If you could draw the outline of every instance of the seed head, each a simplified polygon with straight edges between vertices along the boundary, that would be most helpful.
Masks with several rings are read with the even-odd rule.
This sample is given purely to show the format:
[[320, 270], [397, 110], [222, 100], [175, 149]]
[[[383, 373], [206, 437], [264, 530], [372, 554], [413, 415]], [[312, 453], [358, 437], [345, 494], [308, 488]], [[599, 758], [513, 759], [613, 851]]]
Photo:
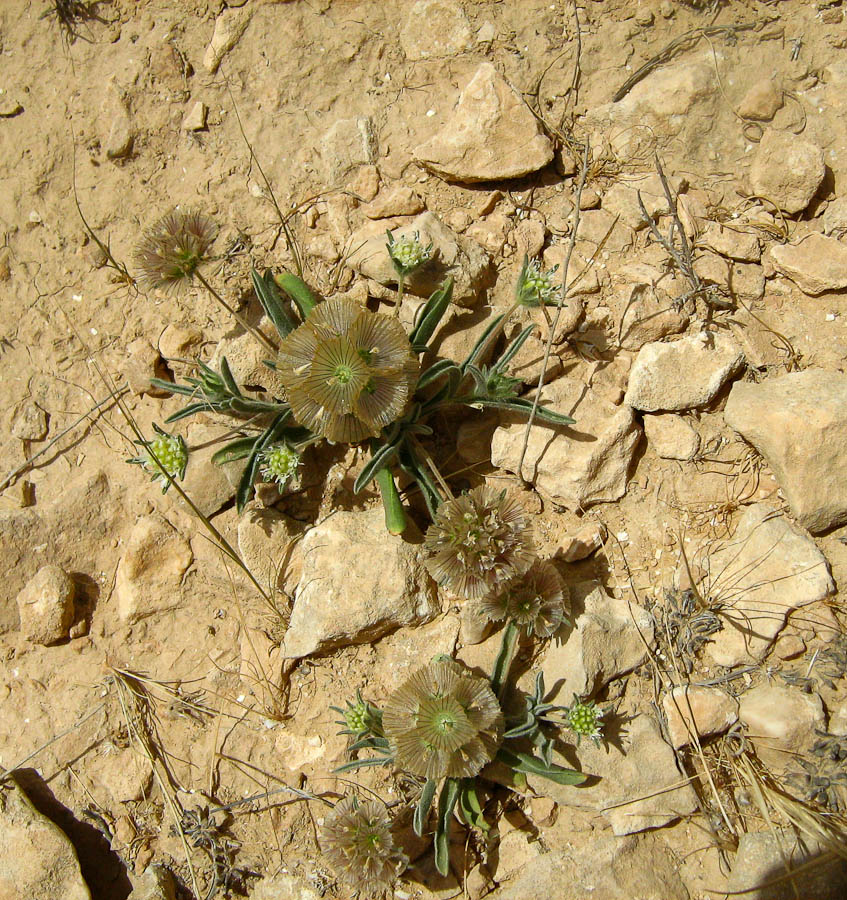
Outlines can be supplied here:
[[[150, 474], [153, 481], [163, 480], [163, 493], [167, 492], [171, 482], [162, 471], [163, 468], [173, 479], [183, 479], [188, 459], [188, 451], [182, 436], [169, 434], [154, 424], [156, 436], [148, 442], [142, 455], [128, 460], [129, 463], [140, 465]], [[137, 441], [142, 447], [143, 443]]]
[[358, 738], [375, 730], [381, 730], [380, 722], [381, 718], [381, 712], [362, 698], [361, 693], [357, 689], [355, 702], [346, 701], [346, 708], [330, 707], [342, 715], [342, 720], [337, 720], [337, 724], [344, 726], [341, 733], [348, 733]]
[[432, 554], [425, 564], [434, 579], [459, 596], [471, 599], [480, 597], [497, 590], [508, 580], [527, 571], [535, 558], [528, 515], [518, 501], [488, 486], [483, 485], [441, 505], [426, 534], [425, 547]]
[[433, 245], [431, 241], [426, 247], [421, 242], [419, 232], [416, 231], [413, 236], [406, 235], [395, 239], [391, 232], [387, 232], [388, 241], [386, 246], [393, 265], [398, 274], [404, 277], [421, 268], [429, 262], [432, 257]]
[[272, 445], [261, 452], [261, 474], [267, 481], [275, 481], [280, 485], [285, 484], [295, 473], [301, 462], [301, 456], [286, 443], [282, 442]]
[[382, 429], [403, 414], [417, 380], [418, 364], [402, 326], [391, 316], [371, 312], [347, 297], [325, 301], [314, 308], [305, 322], [286, 336], [280, 347], [277, 370], [288, 394], [289, 405], [297, 422], [333, 442], [355, 443], [369, 437], [377, 437]]
[[200, 212], [175, 209], [157, 222], [146, 232], [135, 254], [136, 261], [141, 271], [140, 279], [150, 287], [168, 290], [177, 290], [191, 280], [201, 264], [207, 260], [209, 251], [217, 234], [217, 227], [213, 221]]
[[595, 707], [594, 701], [583, 702], [574, 694], [573, 704], [567, 709], [567, 719], [569, 727], [577, 736], [577, 745], [583, 737], [587, 737], [599, 745], [602, 734], [602, 724], [600, 720], [605, 711], [599, 710]]
[[395, 845], [387, 809], [383, 803], [376, 801], [359, 802], [353, 795], [341, 800], [326, 817], [321, 830], [321, 844], [328, 863], [340, 878], [355, 890], [365, 892], [369, 897], [386, 890], [406, 867], [408, 860], [399, 847]]
[[536, 307], [546, 305], [553, 300], [558, 288], [552, 281], [559, 265], [547, 271], [542, 270], [540, 264], [536, 261], [529, 262], [525, 260], [518, 282], [516, 290], [516, 299], [519, 304], [526, 307]]
[[567, 590], [554, 566], [547, 561], [537, 560], [526, 573], [511, 580], [502, 590], [484, 597], [479, 604], [483, 614], [493, 621], [508, 619], [515, 621], [528, 635], [534, 635], [541, 638], [550, 636], [566, 621], [565, 606]]
[[396, 764], [405, 771], [429, 779], [439, 779], [443, 777], [469, 777], [475, 775], [493, 758], [502, 739], [503, 717], [498, 701], [486, 679], [473, 676], [464, 666], [449, 659], [440, 659], [415, 673], [388, 699], [383, 715], [383, 729], [394, 751]]

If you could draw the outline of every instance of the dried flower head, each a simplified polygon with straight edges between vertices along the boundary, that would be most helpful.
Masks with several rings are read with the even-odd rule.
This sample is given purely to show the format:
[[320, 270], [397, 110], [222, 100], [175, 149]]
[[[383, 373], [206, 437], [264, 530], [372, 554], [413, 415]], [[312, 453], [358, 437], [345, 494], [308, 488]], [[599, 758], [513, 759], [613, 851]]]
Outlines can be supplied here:
[[566, 619], [565, 608], [566, 589], [555, 567], [547, 561], [537, 560], [526, 573], [511, 580], [502, 590], [484, 597], [480, 602], [481, 613], [493, 621], [511, 619], [529, 635], [547, 637], [554, 633]]
[[391, 829], [391, 821], [385, 804], [377, 801], [360, 801], [353, 795], [341, 800], [326, 817], [321, 832], [321, 844], [328, 863], [340, 878], [357, 891], [364, 891], [369, 896], [388, 889], [409, 862], [400, 848], [395, 845]]
[[296, 472], [301, 462], [301, 456], [284, 441], [273, 445], [262, 451], [260, 455], [262, 477], [269, 481], [275, 481], [280, 485], [285, 484]]
[[469, 599], [478, 598], [497, 590], [508, 580], [527, 571], [535, 559], [528, 514], [517, 500], [484, 484], [441, 505], [426, 535], [425, 547], [433, 555], [425, 562], [431, 575], [455, 594]]
[[602, 734], [602, 724], [600, 720], [606, 710], [598, 710], [593, 701], [583, 702], [574, 694], [573, 703], [567, 709], [567, 721], [570, 728], [577, 736], [577, 745], [583, 737], [587, 737], [599, 745]]
[[348, 297], [326, 300], [314, 308], [305, 322], [286, 336], [280, 347], [277, 370], [287, 392], [292, 412], [298, 423], [333, 442], [352, 443], [378, 436], [382, 429], [403, 414], [417, 380], [418, 364], [402, 326], [392, 317], [367, 310]]
[[157, 222], [147, 231], [136, 252], [136, 261], [141, 271], [141, 280], [151, 288], [178, 289], [192, 279], [201, 264], [207, 260], [209, 251], [217, 234], [217, 227], [213, 221], [200, 212], [175, 209]]
[[[163, 493], [167, 492], [171, 482], [163, 472], [163, 468], [173, 479], [183, 480], [188, 459], [188, 451], [182, 436], [169, 434], [154, 424], [153, 426], [156, 436], [148, 442], [143, 454], [137, 457], [127, 460], [131, 464], [141, 465], [151, 476], [153, 481], [163, 480]], [[143, 442], [135, 442], [143, 447]]]
[[498, 701], [486, 679], [473, 676], [464, 666], [449, 659], [441, 658], [413, 674], [388, 700], [383, 713], [383, 729], [394, 751], [396, 764], [405, 771], [430, 779], [473, 776], [492, 760], [502, 739], [503, 717]]
[[391, 232], [387, 232], [387, 242], [386, 246], [393, 265], [398, 274], [404, 277], [419, 269], [428, 263], [432, 257], [433, 245], [431, 241], [426, 247], [421, 242], [419, 232], [415, 231], [412, 236], [405, 235], [395, 239]]
[[525, 260], [518, 282], [516, 290], [516, 302], [525, 307], [536, 307], [546, 305], [554, 300], [557, 288], [553, 281], [558, 265], [549, 270], [543, 270], [539, 262], [535, 261], [529, 262]]

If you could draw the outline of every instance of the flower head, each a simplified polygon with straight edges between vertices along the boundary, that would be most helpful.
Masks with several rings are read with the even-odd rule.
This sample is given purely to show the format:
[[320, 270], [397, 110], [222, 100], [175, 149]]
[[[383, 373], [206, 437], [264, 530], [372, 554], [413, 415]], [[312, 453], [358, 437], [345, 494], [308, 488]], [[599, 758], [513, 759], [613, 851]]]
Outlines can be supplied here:
[[275, 481], [280, 485], [285, 484], [296, 472], [301, 462], [301, 456], [286, 443], [282, 442], [273, 445], [263, 450], [260, 455], [262, 476], [269, 481]]
[[516, 299], [519, 304], [526, 307], [536, 307], [546, 305], [552, 301], [558, 288], [553, 282], [553, 278], [558, 268], [558, 264], [548, 271], [543, 270], [537, 261], [528, 262], [525, 258], [516, 289]]
[[421, 268], [429, 262], [433, 254], [433, 245], [431, 241], [426, 247], [421, 242], [419, 232], [415, 232], [412, 236], [405, 235], [395, 239], [389, 230], [387, 234], [388, 241], [386, 246], [393, 265], [398, 274], [404, 277]]
[[484, 597], [479, 603], [483, 614], [493, 621], [508, 619], [515, 621], [528, 635], [547, 637], [554, 633], [566, 619], [565, 610], [565, 599], [567, 592], [554, 566], [547, 561], [537, 560], [526, 573], [511, 580], [502, 590]]
[[357, 689], [355, 702], [346, 701], [346, 708], [330, 707], [342, 715], [342, 719], [336, 722], [344, 727], [341, 733], [348, 733], [358, 738], [371, 732], [376, 728], [381, 730], [381, 712], [362, 698], [361, 694]]
[[217, 227], [213, 221], [200, 212], [175, 209], [157, 222], [147, 231], [136, 252], [136, 259], [141, 271], [141, 278], [149, 287], [170, 290], [177, 289], [192, 278], [199, 267], [206, 260], [217, 233]]
[[570, 728], [577, 736], [577, 745], [583, 737], [587, 737], [599, 745], [602, 734], [602, 724], [600, 720], [606, 710], [598, 710], [593, 701], [583, 702], [574, 694], [573, 704], [567, 710], [567, 721]]
[[400, 848], [395, 845], [388, 811], [383, 803], [376, 801], [358, 801], [356, 797], [350, 796], [341, 800], [326, 817], [321, 832], [321, 844], [328, 863], [340, 878], [357, 891], [365, 891], [371, 896], [388, 888], [409, 862]]
[[381, 430], [403, 414], [417, 380], [418, 364], [402, 326], [393, 317], [369, 311], [347, 297], [326, 300], [314, 308], [305, 322], [285, 337], [280, 348], [276, 369], [287, 391], [289, 405], [298, 423], [333, 442], [352, 443], [378, 436]]
[[415, 673], [388, 699], [383, 715], [383, 729], [394, 751], [396, 764], [405, 771], [430, 779], [474, 776], [492, 759], [502, 739], [503, 717], [498, 701], [486, 679], [473, 676], [464, 666], [452, 660], [441, 658]]
[[528, 515], [517, 500], [484, 484], [441, 505], [426, 535], [425, 547], [433, 555], [425, 562], [430, 574], [440, 583], [456, 594], [469, 599], [478, 598], [497, 589], [510, 579], [527, 571], [535, 558]]
[[[143, 454], [127, 461], [133, 464], [141, 465], [151, 476], [153, 481], [163, 480], [163, 493], [167, 492], [171, 482], [162, 470], [168, 473], [172, 479], [183, 479], [188, 459], [188, 451], [182, 436], [169, 434], [154, 424], [156, 436], [148, 442]], [[142, 442], [136, 442], [143, 446]]]

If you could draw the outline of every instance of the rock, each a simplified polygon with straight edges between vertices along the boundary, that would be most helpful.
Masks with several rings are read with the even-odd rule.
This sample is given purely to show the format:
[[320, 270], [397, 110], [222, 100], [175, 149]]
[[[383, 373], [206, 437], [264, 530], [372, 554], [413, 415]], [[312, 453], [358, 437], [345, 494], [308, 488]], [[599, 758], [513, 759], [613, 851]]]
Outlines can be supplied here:
[[484, 220], [475, 222], [468, 227], [466, 231], [467, 236], [479, 243], [493, 257], [500, 255], [513, 226], [510, 218], [502, 213], [494, 213], [487, 216]]
[[[578, 422], [566, 427], [548, 426], [536, 420], [532, 426], [522, 475], [554, 501], [572, 509], [580, 509], [593, 503], [619, 499], [626, 491], [628, 470], [641, 432], [632, 410], [626, 406], [617, 407], [603, 399], [579, 380], [563, 377], [544, 387], [543, 402], [552, 409], [573, 416]], [[526, 418], [504, 416], [504, 423], [494, 433], [491, 448], [492, 465], [515, 472], [520, 458], [526, 427]]]
[[[457, 306], [470, 307], [477, 305], [488, 277], [490, 262], [488, 255], [475, 241], [455, 233], [445, 225], [431, 212], [425, 212], [401, 227], [395, 222], [391, 230], [395, 240], [403, 236], [413, 237], [417, 233], [423, 245], [433, 244], [433, 258], [427, 265], [409, 276], [406, 286], [407, 291], [427, 298], [448, 275], [454, 278], [453, 301]], [[385, 285], [397, 283], [397, 276], [386, 249], [386, 224], [382, 222], [366, 223], [351, 236], [350, 244], [354, 249], [346, 264], [363, 275]]]
[[821, 218], [821, 222], [824, 235], [841, 238], [847, 233], [847, 197], [839, 197], [829, 203], [826, 208]]
[[301, 554], [296, 538], [303, 530], [302, 524], [274, 509], [247, 509], [238, 522], [238, 548], [242, 560], [263, 587], [272, 593], [281, 589], [292, 592], [300, 576]]
[[531, 219], [523, 219], [514, 228], [514, 239], [518, 258], [522, 259], [524, 255], [532, 259], [536, 257], [542, 252], [546, 237], [546, 228], [542, 222]]
[[776, 84], [772, 78], [766, 78], [754, 83], [749, 89], [741, 101], [737, 111], [742, 118], [760, 121], [770, 121], [783, 105], [784, 101], [782, 89]]
[[[234, 338], [224, 337], [218, 343], [209, 364], [215, 371], [220, 371], [221, 359], [225, 357], [235, 380], [241, 386], [261, 387], [274, 397], [281, 398], [286, 395], [282, 382], [276, 372], [264, 363], [271, 355], [250, 333], [243, 333]], [[260, 330], [267, 334], [272, 334], [272, 326], [267, 318], [263, 317], [259, 324]]]
[[117, 604], [118, 618], [125, 623], [131, 623], [177, 606], [181, 599], [180, 588], [182, 576], [192, 561], [193, 555], [189, 544], [162, 516], [155, 515], [139, 517], [132, 531], [117, 569], [114, 594]]
[[620, 836], [660, 827], [695, 811], [698, 807], [697, 795], [678, 768], [674, 751], [662, 738], [657, 721], [652, 716], [641, 714], [629, 721], [624, 734], [603, 746], [597, 747], [591, 740], [585, 740], [563, 760], [555, 750], [553, 759], [563, 765], [599, 776], [599, 780], [588, 788], [563, 785], [530, 776], [529, 780], [536, 792], [553, 799], [562, 807], [574, 807], [601, 812], [610, 825], [614, 834]]
[[847, 700], [844, 700], [839, 706], [835, 708], [831, 715], [828, 729], [829, 733], [840, 736], [847, 735]]
[[324, 893], [319, 893], [300, 879], [288, 874], [279, 874], [268, 878], [264, 878], [257, 884], [251, 886], [251, 900], [320, 900]]
[[516, 877], [486, 897], [490, 900], [549, 900], [553, 898], [589, 898], [598, 900], [689, 900], [689, 895], [676, 869], [669, 847], [658, 834], [649, 834], [620, 838], [602, 834], [594, 835], [589, 841], [543, 854], [520, 870]]
[[[669, 215], [670, 211], [661, 181], [656, 173], [625, 181], [617, 181], [607, 189], [602, 199], [602, 208], [609, 213], [619, 217], [621, 222], [636, 231], [646, 228], [648, 223], [644, 218], [638, 200], [639, 194], [649, 216], [655, 221], [661, 216]], [[674, 195], [678, 194], [686, 186], [682, 178], [670, 176], [667, 181]]]
[[698, 242], [721, 256], [741, 262], [758, 262], [761, 257], [761, 250], [756, 235], [736, 228], [728, 228], [714, 222], [708, 222], [704, 228]]
[[804, 293], [814, 296], [830, 291], [843, 290], [847, 285], [847, 246], [836, 238], [813, 233], [797, 243], [791, 244], [772, 244], [767, 254], [775, 270], [791, 279]]
[[6, 247], [0, 248], [0, 282], [6, 282], [11, 278], [12, 272], [12, 257], [11, 250], [8, 246]]
[[252, 15], [252, 9], [246, 8], [227, 9], [220, 13], [216, 19], [212, 39], [205, 52], [202, 64], [209, 73], [215, 74], [223, 58], [229, 51], [233, 49], [246, 30]]
[[[728, 285], [730, 292], [742, 300], [754, 302], [762, 298], [765, 286], [764, 271], [761, 266], [753, 264], [737, 264], [730, 266]], [[734, 314], [733, 318], [738, 318]]]
[[361, 117], [338, 119], [321, 138], [321, 154], [327, 178], [333, 181], [340, 179], [352, 170], [360, 166], [375, 164], [378, 154], [377, 135], [371, 117]]
[[425, 206], [418, 194], [412, 189], [404, 185], [397, 185], [382, 191], [369, 203], [362, 207], [363, 214], [371, 219], [381, 219], [395, 216], [416, 215], [424, 210]]
[[153, 778], [153, 773], [150, 762], [133, 748], [120, 750], [112, 745], [90, 760], [88, 772], [97, 784], [107, 789], [115, 804], [127, 802], [139, 801], [148, 796]]
[[[794, 900], [798, 895], [805, 900], [841, 900], [847, 891], [847, 862], [838, 857], [822, 864], [812, 865], [813, 861], [828, 851], [804, 831], [801, 845], [793, 829], [742, 833], [739, 838], [738, 847], [726, 887], [739, 900]], [[772, 883], [786, 875], [786, 860], [792, 869], [802, 869], [795, 878], [793, 887], [791, 881]]]
[[185, 116], [182, 123], [183, 130], [188, 131], [199, 131], [205, 129], [208, 110], [207, 106], [201, 101], [197, 101], [189, 112]]
[[767, 765], [779, 770], [791, 767], [792, 757], [807, 750], [815, 740], [815, 729], [824, 730], [825, 720], [821, 698], [816, 694], [807, 694], [789, 686], [764, 683], [745, 692], [740, 699], [739, 717], [746, 727], [748, 734], [756, 746], [757, 754]]
[[683, 685], [674, 688], [663, 697], [663, 708], [667, 719], [669, 736], [673, 747], [677, 749], [692, 742], [691, 731], [702, 738], [722, 733], [738, 720], [738, 703], [736, 699], [719, 688], [707, 686]]
[[446, 179], [468, 183], [521, 177], [542, 168], [553, 159], [553, 148], [548, 138], [540, 132], [536, 119], [519, 95], [497, 72], [490, 62], [481, 65], [460, 95], [457, 104], [442, 131], [413, 150], [413, 154], [424, 166]]
[[176, 900], [176, 889], [173, 877], [169, 871], [162, 865], [155, 864], [147, 867], [141, 877], [133, 879], [133, 889], [127, 900]]
[[682, 332], [689, 325], [689, 318], [661, 283], [671, 286], [672, 282], [663, 278], [660, 270], [652, 266], [641, 264], [635, 264], [618, 271], [618, 275], [626, 279], [624, 283], [617, 286], [615, 306], [623, 310], [618, 331], [621, 348], [634, 351], [651, 342], [657, 341], [664, 337]]
[[[235, 497], [235, 493], [244, 465], [242, 460], [219, 465], [212, 462], [212, 457], [231, 437], [231, 429], [221, 426], [209, 426], [195, 423], [188, 426], [185, 437], [188, 453], [188, 460], [184, 478], [180, 485], [200, 512], [207, 517], [213, 516]], [[185, 509], [183, 502], [174, 491], [164, 498], [163, 504], [166, 511], [175, 502], [181, 509]]]
[[47, 817], [38, 812], [24, 792], [12, 778], [6, 781], [0, 796], [0, 896], [5, 900], [91, 900], [91, 895], [80, 872], [79, 861], [73, 845], [64, 832]]
[[[368, 203], [374, 200], [378, 193], [380, 185], [380, 174], [376, 165], [364, 165], [359, 167], [347, 182], [348, 189], [359, 198], [361, 202]], [[309, 213], [316, 213], [315, 207], [311, 207]], [[313, 223], [310, 227], [314, 227]]]
[[806, 645], [800, 635], [793, 633], [784, 633], [780, 634], [774, 645], [773, 651], [777, 658], [785, 660], [793, 659], [803, 654], [806, 649]]
[[11, 431], [14, 436], [22, 440], [40, 441], [46, 437], [48, 432], [48, 421], [46, 412], [33, 402], [26, 400], [16, 406], [11, 417]]
[[492, 436], [499, 423], [499, 418], [496, 411], [490, 411], [467, 418], [458, 426], [456, 434], [456, 448], [459, 455], [465, 462], [476, 465], [483, 461], [487, 462], [490, 455], [491, 441]]
[[701, 332], [670, 343], [658, 342], [646, 344], [641, 349], [631, 369], [625, 402], [640, 411], [683, 410], [703, 406], [713, 399], [726, 381], [740, 370], [744, 362], [743, 354], [734, 341], [722, 333]]
[[698, 452], [700, 445], [700, 436], [688, 423], [684, 418], [671, 414], [648, 414], [643, 417], [644, 430], [649, 446], [662, 458], [687, 461], [693, 458]]
[[420, 624], [433, 618], [439, 610], [436, 586], [423, 567], [419, 550], [401, 538], [386, 533], [382, 507], [374, 507], [366, 511], [338, 512], [307, 532], [302, 540], [303, 570], [296, 591], [290, 623], [283, 646], [285, 658], [299, 658], [338, 647], [373, 641], [404, 625]]
[[823, 151], [816, 145], [792, 133], [767, 128], [758, 146], [751, 167], [750, 178], [753, 192], [768, 199], [789, 214], [800, 213], [807, 207], [823, 182], [826, 170]]
[[123, 101], [112, 98], [106, 104], [103, 111], [102, 120], [104, 125], [108, 123], [108, 129], [105, 133], [102, 142], [108, 158], [114, 160], [123, 159], [130, 155], [134, 141], [134, 135], [128, 109]]
[[459, 4], [442, 0], [417, 0], [408, 11], [406, 21], [400, 32], [400, 44], [408, 60], [452, 57], [467, 49], [471, 43], [471, 32], [468, 20]]
[[130, 343], [127, 347], [127, 356], [123, 371], [132, 392], [137, 395], [148, 394], [155, 397], [167, 396], [167, 392], [151, 386], [151, 379], [155, 377], [162, 378], [165, 374], [159, 352], [146, 338], [138, 338]]
[[847, 375], [810, 369], [766, 380], [759, 384], [737, 383], [732, 388], [724, 412], [725, 421], [760, 452], [772, 470], [798, 522], [815, 534], [847, 521], [847, 458], [844, 454], [847, 446]]
[[23, 105], [5, 89], [0, 89], [0, 118], [12, 118], [18, 115], [24, 111]]
[[169, 323], [159, 337], [158, 348], [161, 356], [168, 361], [170, 366], [176, 372], [178, 368], [178, 360], [185, 359], [196, 359], [199, 355], [203, 339], [202, 331], [192, 326], [187, 327]]
[[591, 257], [596, 249], [602, 245], [604, 250], [614, 253], [622, 252], [629, 249], [632, 245], [634, 240], [634, 230], [622, 220], [616, 220], [616, 216], [606, 209], [588, 209], [581, 214], [577, 234], [579, 243], [584, 242], [590, 245], [591, 253], [584, 251], [587, 259]]
[[47, 646], [67, 639], [69, 630], [74, 618], [74, 599], [75, 585], [69, 575], [59, 566], [50, 564], [42, 567], [17, 596], [17, 602], [22, 634], [30, 642]]
[[[575, 297], [590, 295], [601, 291], [596, 267], [588, 267], [589, 254], [583, 255], [578, 250], [572, 254], [567, 271], [568, 295], [568, 303], [572, 303]], [[563, 276], [563, 269], [568, 249], [567, 245], [560, 243], [556, 243], [547, 247], [543, 252], [544, 269], [551, 269], [556, 266], [560, 267], [556, 277], [560, 280]]]
[[586, 525], [575, 534], [567, 539], [563, 544], [561, 558], [568, 563], [576, 562], [586, 559], [602, 547], [607, 535], [607, 530], [603, 523], [595, 522]]
[[653, 626], [651, 616], [640, 605], [609, 596], [601, 586], [591, 587], [591, 583], [583, 583], [582, 590], [572, 590], [571, 607], [572, 630], [565, 639], [549, 646], [541, 668], [549, 689], [556, 685], [564, 685], [568, 701], [573, 692], [581, 697], [593, 695], [608, 682], [632, 670], [642, 663], [647, 655], [647, 647], [653, 640]]

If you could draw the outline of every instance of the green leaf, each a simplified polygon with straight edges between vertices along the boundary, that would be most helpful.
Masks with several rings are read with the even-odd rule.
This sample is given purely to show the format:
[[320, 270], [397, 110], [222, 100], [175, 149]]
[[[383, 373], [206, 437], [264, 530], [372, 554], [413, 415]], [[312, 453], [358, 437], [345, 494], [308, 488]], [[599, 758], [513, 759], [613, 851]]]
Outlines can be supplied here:
[[436, 362], [424, 371], [419, 378], [415, 390], [423, 388], [448, 372], [452, 369], [459, 369], [452, 360], [444, 359]]
[[466, 371], [468, 365], [476, 362], [486, 347], [490, 336], [499, 326], [503, 318], [503, 313], [491, 319], [484, 330], [467, 357], [461, 366], [462, 372]]
[[489, 826], [482, 813], [482, 808], [477, 795], [474, 780], [470, 778], [462, 779], [459, 798], [459, 807], [462, 818], [468, 826], [477, 828], [486, 833], [488, 832]]
[[426, 347], [435, 330], [440, 322], [452, 298], [453, 286], [453, 277], [448, 277], [430, 297], [422, 309], [409, 337], [410, 343], [414, 346], [421, 346]]
[[435, 863], [437, 871], [444, 876], [449, 875], [449, 823], [459, 795], [459, 779], [447, 777], [440, 793], [438, 808], [438, 815], [434, 846]]
[[502, 372], [511, 360], [518, 352], [535, 328], [535, 324], [530, 324], [517, 336], [513, 339], [493, 366], [492, 371]]
[[583, 773], [554, 764], [549, 764], [532, 755], [520, 752], [513, 752], [501, 746], [496, 759], [503, 763], [516, 772], [543, 777], [562, 785], [576, 785], [584, 783], [588, 776]]
[[242, 397], [241, 392], [233, 376], [227, 360], [224, 355], [221, 359], [220, 376], [227, 391], [235, 397]]
[[417, 458], [407, 445], [403, 445], [398, 460], [401, 468], [417, 482], [424, 497], [430, 515], [434, 517], [441, 502], [441, 498], [438, 488], [426, 467], [419, 462]]
[[[461, 398], [461, 402], [471, 406], [480, 406], [501, 409], [529, 416], [532, 410], [533, 405], [532, 401], [521, 398], [512, 398], [505, 400], [498, 400], [474, 395], [466, 398]], [[535, 419], [546, 423], [560, 426], [573, 424], [576, 420], [569, 416], [551, 410], [547, 407], [538, 405], [535, 412]]]
[[236, 461], [247, 457], [256, 441], [256, 437], [245, 437], [232, 442], [225, 447], [213, 454], [212, 461], [215, 465], [220, 465]]
[[423, 788], [420, 799], [415, 809], [413, 821], [413, 826], [415, 834], [421, 836], [429, 814], [437, 785], [437, 779], [428, 779]]
[[336, 773], [348, 772], [363, 768], [390, 765], [393, 761], [392, 757], [371, 758], [360, 760], [354, 760], [338, 767], [333, 771]]
[[398, 431], [393, 440], [384, 444], [376, 451], [355, 480], [353, 487], [354, 494], [358, 494], [362, 490], [376, 477], [378, 473], [388, 465], [397, 453], [402, 434]]
[[357, 752], [363, 749], [373, 749], [379, 751], [388, 751], [390, 747], [388, 739], [372, 735], [369, 735], [351, 745], [348, 749], [349, 753]]
[[317, 299], [303, 280], [295, 275], [282, 271], [275, 279], [277, 284], [291, 299], [297, 307], [304, 321], [310, 312], [319, 303]]
[[240, 514], [252, 496], [253, 486], [259, 464], [259, 455], [264, 448], [275, 441], [284, 429], [284, 424], [290, 416], [290, 410], [286, 411], [277, 415], [265, 431], [256, 440], [248, 455], [247, 462], [236, 490], [236, 502], [237, 510]]
[[209, 404], [205, 402], [198, 402], [189, 405], [167, 417], [165, 421], [167, 423], [171, 423], [190, 416], [199, 412], [207, 411], [211, 408]]
[[395, 535], [402, 534], [406, 527], [406, 517], [392, 473], [388, 468], [381, 468], [376, 475], [376, 480], [380, 489], [384, 510], [386, 527], [389, 533]]
[[271, 270], [266, 271], [262, 277], [255, 268], [250, 270], [255, 292], [264, 311], [272, 321], [281, 338], [283, 338], [295, 328], [296, 324], [289, 315], [282, 304], [282, 299]]
[[510, 619], [504, 630], [500, 649], [494, 665], [490, 681], [492, 689], [497, 697], [500, 698], [504, 689], [513, 657], [515, 648], [519, 634], [519, 628], [513, 619]]

